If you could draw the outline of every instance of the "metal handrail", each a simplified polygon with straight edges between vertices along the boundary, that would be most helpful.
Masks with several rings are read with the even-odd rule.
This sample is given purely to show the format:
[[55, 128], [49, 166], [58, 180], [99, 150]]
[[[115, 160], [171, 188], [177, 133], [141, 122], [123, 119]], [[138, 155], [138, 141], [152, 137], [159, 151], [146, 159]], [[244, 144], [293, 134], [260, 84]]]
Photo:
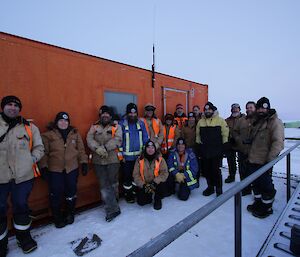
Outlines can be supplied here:
[[[228, 200], [234, 196], [235, 198], [235, 256], [238, 257], [242, 256], [241, 228], [241, 191], [264, 173], [274, 166], [278, 162], [287, 156], [287, 187], [290, 186], [290, 153], [300, 145], [300, 142], [298, 142], [275, 159], [264, 166], [228, 190], [218, 197], [194, 212], [154, 238], [127, 256], [130, 257], [152, 257], [179, 237], [215, 210]], [[287, 191], [287, 202], [290, 197], [290, 187]]]

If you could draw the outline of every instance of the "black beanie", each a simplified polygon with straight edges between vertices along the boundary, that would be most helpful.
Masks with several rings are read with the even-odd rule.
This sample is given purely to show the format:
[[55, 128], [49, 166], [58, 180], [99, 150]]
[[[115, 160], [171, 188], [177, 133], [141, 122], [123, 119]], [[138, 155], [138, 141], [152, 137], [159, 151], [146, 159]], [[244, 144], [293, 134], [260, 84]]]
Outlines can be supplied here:
[[217, 109], [211, 102], [207, 102], [204, 106], [204, 111], [210, 109], [214, 111], [218, 110]]
[[257, 102], [256, 106], [257, 110], [259, 108], [270, 109], [270, 102], [268, 98], [264, 97], [260, 98]]
[[138, 113], [136, 112], [138, 112], [137, 105], [133, 103], [129, 103], [126, 108], [126, 113], [128, 114], [134, 112]]
[[55, 120], [55, 124], [57, 124], [57, 122], [61, 119], [67, 120], [70, 124], [70, 120], [69, 115], [67, 112], [60, 112], [58, 113], [57, 114]]
[[186, 145], [185, 139], [183, 137], [179, 137], [176, 142], [176, 147], [178, 144], [182, 144]]
[[113, 116], [113, 112], [111, 108], [105, 105], [104, 105], [100, 107], [99, 113], [100, 117], [102, 115], [100, 114], [107, 113], [111, 116]]
[[10, 95], [11, 96], [7, 96], [3, 98], [1, 102], [1, 107], [3, 111], [5, 105], [7, 105], [7, 104], [12, 102], [16, 104], [17, 104], [20, 109], [21, 112], [22, 106], [21, 100], [18, 97]]
[[173, 121], [174, 120], [174, 116], [172, 114], [168, 113], [167, 113], [164, 118], [164, 120], [172, 120]]
[[145, 148], [147, 148], [149, 146], [154, 146], [155, 150], [156, 153], [156, 148], [155, 143], [151, 140], [149, 139], [145, 144]]

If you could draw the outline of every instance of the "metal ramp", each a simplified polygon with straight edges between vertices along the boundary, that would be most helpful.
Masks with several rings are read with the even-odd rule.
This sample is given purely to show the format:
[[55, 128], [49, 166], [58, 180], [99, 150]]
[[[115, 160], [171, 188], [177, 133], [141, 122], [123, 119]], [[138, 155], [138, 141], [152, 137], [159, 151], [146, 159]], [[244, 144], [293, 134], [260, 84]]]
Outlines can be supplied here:
[[283, 257], [300, 256], [298, 255], [294, 255], [289, 249], [290, 243], [291, 229], [294, 224], [300, 225], [300, 182], [291, 198], [286, 207], [283, 211], [277, 222], [274, 226], [271, 232], [264, 245], [261, 249], [257, 256], [258, 257]]

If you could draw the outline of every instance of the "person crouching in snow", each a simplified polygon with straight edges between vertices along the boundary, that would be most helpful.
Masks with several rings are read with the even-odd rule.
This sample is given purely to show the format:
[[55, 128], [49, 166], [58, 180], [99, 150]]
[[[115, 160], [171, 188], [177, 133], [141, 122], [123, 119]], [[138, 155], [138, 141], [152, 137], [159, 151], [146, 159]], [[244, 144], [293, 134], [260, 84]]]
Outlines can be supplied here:
[[176, 143], [176, 150], [172, 151], [169, 156], [167, 162], [169, 169], [170, 175], [167, 183], [168, 185], [168, 189], [173, 193], [175, 192], [176, 182], [179, 184], [178, 199], [186, 201], [189, 197], [190, 191], [199, 186], [198, 185], [197, 177], [198, 167], [198, 162], [196, 157], [192, 149], [188, 148], [186, 150], [186, 144], [184, 138], [180, 137]]
[[[79, 171], [79, 162], [81, 165], [81, 171], [83, 176], [87, 175], [88, 169], [88, 158], [85, 152], [85, 148], [81, 137], [77, 129], [71, 126], [70, 125], [70, 119], [68, 113], [64, 112], [59, 112], [56, 116], [54, 124], [53, 123], [48, 126], [48, 131], [42, 134], [42, 137], [45, 148], [45, 154], [39, 164], [41, 169], [42, 177], [46, 177], [49, 186], [50, 204], [56, 228], [61, 228], [68, 224], [72, 224], [74, 221], [75, 205], [76, 204], [77, 182]], [[62, 195], [64, 195], [66, 202], [66, 213], [64, 217], [61, 210], [62, 202]]]
[[149, 140], [146, 144], [142, 154], [135, 163], [133, 174], [134, 181], [137, 186], [137, 203], [142, 206], [148, 204], [152, 203], [152, 198], [154, 193], [154, 209], [158, 210], [162, 208], [162, 200], [163, 196], [166, 189], [165, 181], [167, 180], [169, 174], [167, 165], [165, 161], [162, 157], [157, 150], [155, 145], [153, 141]]

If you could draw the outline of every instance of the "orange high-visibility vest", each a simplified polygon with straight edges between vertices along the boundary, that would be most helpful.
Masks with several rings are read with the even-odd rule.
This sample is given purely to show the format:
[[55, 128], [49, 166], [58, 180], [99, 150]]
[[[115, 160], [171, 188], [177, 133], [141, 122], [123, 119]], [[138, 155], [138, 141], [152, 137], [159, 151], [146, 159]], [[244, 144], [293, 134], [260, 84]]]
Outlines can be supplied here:
[[[159, 124], [160, 122], [161, 121], [157, 118], [153, 118], [151, 119], [152, 123], [152, 127], [156, 138], [157, 137], [158, 137], [159, 132], [160, 128]], [[141, 119], [144, 123], [149, 136], [150, 138], [150, 131], [147, 120], [145, 119], [147, 118], [141, 118]]]
[[[157, 177], [159, 174], [159, 170], [160, 164], [162, 160], [162, 157], [159, 157], [159, 160], [156, 160], [155, 163], [154, 173], [154, 177]], [[140, 174], [143, 181], [145, 182], [144, 173], [144, 159], [142, 159], [139, 161], [140, 169]]]
[[167, 139], [167, 135], [166, 126], [164, 126], [164, 139], [161, 146], [161, 150], [163, 154], [167, 154], [168, 151], [172, 146], [174, 142], [175, 137], [175, 133], [176, 125], [172, 125], [169, 130], [168, 137]]
[[[29, 137], [29, 148], [31, 152], [33, 145], [33, 137], [31, 124], [29, 125], [24, 125], [25, 127], [25, 129]], [[41, 176], [39, 169], [36, 163], [33, 163], [32, 170], [33, 168], [34, 177], [38, 177]]]
[[[121, 152], [120, 152], [118, 148], [116, 149], [115, 150], [116, 154], [117, 152], [117, 156], [120, 162], [121, 161], [123, 160], [123, 156]], [[116, 126], [112, 126], [112, 139], [114, 137], [116, 132], [117, 128]]]
[[188, 119], [187, 117], [177, 117], [175, 118], [174, 118], [177, 123], [179, 128], [181, 129], [184, 125], [185, 123]]

